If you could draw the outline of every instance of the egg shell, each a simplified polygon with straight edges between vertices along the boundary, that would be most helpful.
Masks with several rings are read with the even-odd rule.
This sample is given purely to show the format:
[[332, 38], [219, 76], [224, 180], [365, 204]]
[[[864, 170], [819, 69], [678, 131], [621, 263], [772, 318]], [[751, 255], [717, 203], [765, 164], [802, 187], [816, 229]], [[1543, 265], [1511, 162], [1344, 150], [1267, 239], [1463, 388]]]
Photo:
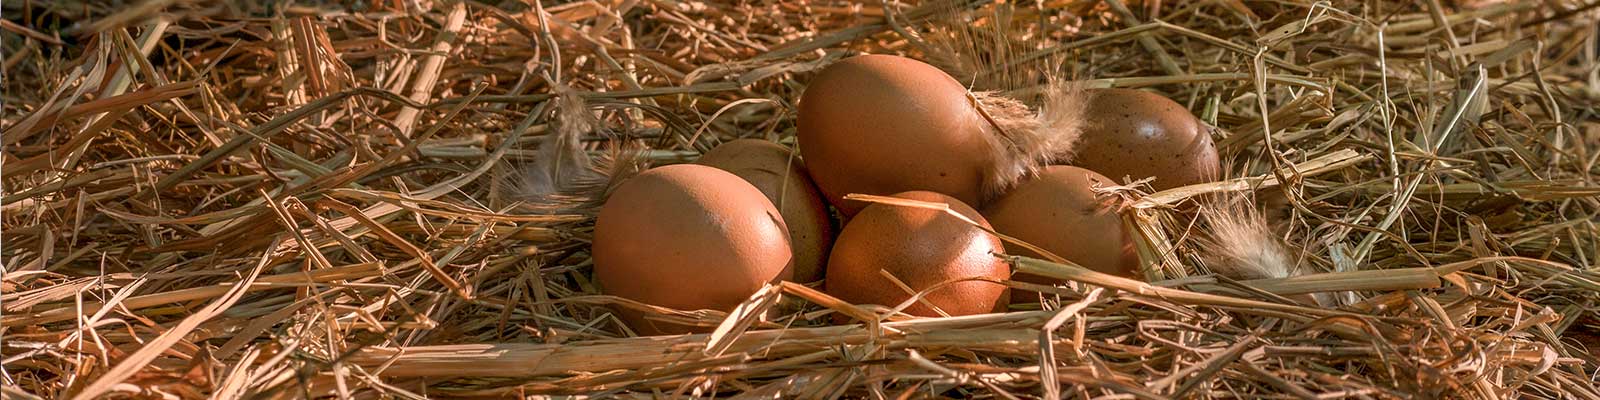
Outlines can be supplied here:
[[[999, 280], [1010, 276], [1010, 265], [995, 255], [1003, 253], [1002, 244], [998, 238], [940, 210], [883, 204], [873, 204], [866, 207], [845, 226], [835, 243], [825, 276], [825, 291], [852, 304], [875, 304], [892, 307], [912, 297], [878, 271], [885, 270], [915, 291], [920, 291], [957, 278], [981, 277]], [[927, 294], [924, 299], [951, 315], [968, 315], [985, 313], [1003, 309], [1007, 303], [1007, 287], [997, 283], [978, 281], [963, 281], [946, 285]], [[987, 227], [987, 223], [979, 213], [961, 201], [950, 196], [926, 191], [911, 191], [893, 195], [907, 199], [948, 204], [952, 209]], [[939, 316], [934, 310], [921, 303], [914, 303], [904, 312], [921, 316]]]
[[1221, 169], [1218, 153], [1206, 126], [1183, 106], [1161, 95], [1144, 91], [1128, 89], [1096, 89], [1090, 91], [1084, 127], [1071, 164], [1098, 172], [1119, 182], [1125, 177], [1136, 179], [1155, 177], [1151, 185], [1156, 191], [1217, 180]]
[[[786, 226], [777, 209], [757, 188], [729, 172], [706, 166], [685, 164], [660, 167], [646, 171], [622, 183], [602, 206], [595, 225], [593, 243], [594, 274], [604, 293], [659, 306], [682, 310], [731, 310], [769, 281], [792, 278], [790, 267], [791, 252]], [[618, 313], [629, 326], [643, 334], [706, 332], [712, 327], [694, 327], [646, 320], [641, 313], [622, 308]]]
[[[1023, 241], [1087, 268], [1100, 272], [1132, 278], [1139, 276], [1138, 258], [1129, 234], [1125, 230], [1114, 199], [1097, 197], [1092, 188], [1096, 185], [1113, 185], [1111, 180], [1093, 171], [1073, 166], [1048, 166], [1037, 175], [1024, 181], [988, 206], [982, 212], [997, 232]], [[1061, 280], [1026, 274], [1017, 274], [1014, 279], [1026, 282], [1061, 285]], [[1044, 255], [1006, 242], [1005, 250], [1010, 254], [1039, 258]], [[1014, 290], [1013, 302], [1033, 301], [1038, 297], [1034, 291]]]
[[909, 58], [881, 55], [861, 55], [838, 62], [821, 71], [808, 85], [799, 104], [798, 127], [799, 150], [808, 163], [812, 176], [827, 199], [847, 217], [863, 209], [863, 203], [841, 200], [849, 193], [885, 195], [912, 190], [925, 190], [948, 194], [966, 203], [979, 204], [984, 174], [994, 163], [987, 137], [991, 128], [969, 101], [965, 87], [938, 68]]
[[794, 253], [794, 280], [803, 284], [820, 280], [836, 231], [825, 202], [810, 176], [802, 160], [782, 145], [768, 141], [755, 139], [739, 139], [727, 142], [703, 154], [697, 163], [722, 169], [740, 177], [760, 190], [778, 209], [787, 225], [792, 249]]

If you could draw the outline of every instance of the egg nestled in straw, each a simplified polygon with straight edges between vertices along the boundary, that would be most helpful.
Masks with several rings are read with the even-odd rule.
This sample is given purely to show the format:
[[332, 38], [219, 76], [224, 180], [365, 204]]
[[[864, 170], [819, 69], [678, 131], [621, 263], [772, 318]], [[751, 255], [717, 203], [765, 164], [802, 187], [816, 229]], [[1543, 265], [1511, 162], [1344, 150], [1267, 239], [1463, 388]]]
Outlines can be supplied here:
[[823, 192], [844, 213], [851, 216], [864, 207], [863, 203], [842, 201], [842, 196], [852, 193], [884, 195], [910, 190], [928, 190], [948, 194], [966, 203], [978, 203], [983, 169], [990, 162], [983, 138], [987, 124], [969, 103], [964, 86], [935, 67], [909, 58], [879, 55], [856, 56], [831, 65], [810, 82], [800, 101], [798, 134], [801, 152], [813, 165], [813, 175]]
[[725, 143], [702, 155], [697, 163], [721, 169], [737, 175], [757, 188], [777, 207], [787, 226], [794, 257], [794, 281], [804, 283], [814, 282], [821, 279], [825, 261], [836, 231], [824, 200], [811, 179], [803, 162], [789, 150], [781, 145], [768, 141], [753, 139], [740, 139]]
[[1074, 150], [1072, 164], [1098, 172], [1119, 182], [1125, 177], [1136, 179], [1155, 177], [1150, 186], [1158, 190], [1214, 181], [1220, 176], [1220, 160], [1208, 127], [1181, 105], [1161, 95], [1133, 89], [1097, 89], [1087, 91], [1087, 105], [1082, 133]]
[[[986, 313], [1001, 309], [1007, 304], [1006, 287], [998, 283], [963, 279], [971, 278], [1006, 279], [1010, 274], [1010, 265], [997, 255], [1003, 254], [1002, 244], [997, 237], [941, 210], [902, 205], [873, 204], [864, 208], [844, 227], [836, 241], [830, 257], [825, 278], [825, 290], [838, 298], [856, 304], [874, 304], [893, 307], [911, 298], [913, 292], [920, 292], [941, 285], [904, 310], [908, 314], [923, 316], [939, 316], [933, 306], [950, 315], [968, 315]], [[987, 228], [988, 224], [978, 212], [954, 197], [927, 191], [912, 191], [896, 194], [892, 197], [942, 204]]]
[[[604, 293], [656, 306], [682, 310], [731, 310], [769, 281], [790, 279], [791, 250], [787, 230], [781, 215], [760, 190], [729, 172], [702, 165], [674, 165], [650, 169], [620, 184], [602, 206], [595, 224], [592, 250], [595, 276]], [[681, 325], [645, 318], [643, 313], [624, 308], [618, 311], [628, 325], [642, 334], [654, 334], [710, 331], [711, 327]]]
[[847, 217], [859, 212], [865, 205], [842, 200], [845, 195], [854, 193], [884, 195], [913, 190], [926, 190], [945, 194], [978, 207], [1035, 168], [1066, 154], [1076, 136], [1083, 105], [1070, 86], [1053, 85], [1038, 110], [1031, 110], [1021, 102], [990, 93], [969, 93], [961, 83], [932, 65], [904, 57], [880, 55], [864, 55], [845, 59], [824, 69], [808, 85], [799, 103], [798, 134], [799, 148], [824, 196]]
[[[1069, 166], [1049, 166], [1037, 175], [1022, 182], [983, 210], [983, 214], [998, 232], [1035, 246], [1081, 266], [1100, 272], [1132, 278], [1138, 276], [1138, 258], [1117, 210], [1117, 199], [1098, 196], [1093, 189], [1097, 185], [1112, 185], [1111, 180], [1090, 170]], [[1062, 284], [1060, 280], [1019, 273], [1015, 278], [1019, 281], [1050, 284]], [[1033, 251], [1007, 243], [1006, 252], [1040, 259], [1044, 256]], [[1036, 292], [1015, 290], [1013, 301], [1028, 301], [1036, 299]]]

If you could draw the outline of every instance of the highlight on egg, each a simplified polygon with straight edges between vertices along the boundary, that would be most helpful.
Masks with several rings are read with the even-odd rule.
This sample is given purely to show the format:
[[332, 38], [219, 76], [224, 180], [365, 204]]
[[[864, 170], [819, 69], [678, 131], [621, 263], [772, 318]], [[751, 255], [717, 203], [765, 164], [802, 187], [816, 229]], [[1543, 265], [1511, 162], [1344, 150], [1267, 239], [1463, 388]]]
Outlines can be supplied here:
[[[687, 311], [704, 309], [730, 311], [770, 281], [792, 279], [792, 254], [786, 225], [780, 213], [760, 190], [732, 173], [706, 166], [686, 164], [652, 168], [620, 184], [604, 203], [595, 222], [593, 243], [594, 275], [604, 293], [652, 305]], [[631, 309], [617, 310], [627, 325], [643, 335], [710, 331], [711, 327], [683, 325], [652, 320]]]
[[[1008, 304], [1007, 287], [999, 283], [964, 279], [977, 278], [1001, 281], [1010, 275], [1011, 266], [1000, 257], [1005, 252], [999, 238], [944, 211], [903, 205], [872, 204], [865, 207], [844, 227], [836, 241], [828, 263], [824, 287], [826, 293], [855, 304], [874, 304], [893, 307], [911, 298], [912, 294], [901, 288], [900, 283], [916, 293], [944, 284], [923, 296], [927, 304], [918, 301], [903, 311], [919, 316], [939, 316], [933, 306], [950, 315], [973, 315], [1001, 310]], [[892, 197], [926, 202], [947, 204], [951, 209], [987, 228], [989, 223], [975, 210], [955, 197], [927, 191], [911, 191], [896, 194]]]

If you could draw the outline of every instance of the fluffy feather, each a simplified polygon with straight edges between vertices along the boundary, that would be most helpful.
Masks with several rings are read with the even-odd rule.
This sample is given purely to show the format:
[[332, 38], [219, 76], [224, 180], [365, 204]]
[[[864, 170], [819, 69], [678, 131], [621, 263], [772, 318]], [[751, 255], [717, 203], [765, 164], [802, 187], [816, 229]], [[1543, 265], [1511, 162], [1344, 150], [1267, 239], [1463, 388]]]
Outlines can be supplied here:
[[1287, 248], [1274, 236], [1262, 216], [1251, 207], [1234, 204], [1206, 205], [1204, 211], [1210, 230], [1206, 248], [1214, 251], [1213, 258], [1218, 262], [1206, 263], [1212, 271], [1234, 279], [1245, 280], [1290, 277], [1297, 268]]
[[991, 92], [972, 93], [973, 103], [992, 125], [992, 134], [987, 136], [994, 165], [984, 179], [983, 193], [989, 200], [1003, 193], [1024, 178], [1051, 164], [1070, 162], [1074, 147], [1082, 133], [1086, 101], [1085, 93], [1078, 84], [1070, 82], [1053, 82], [1045, 86], [1037, 109], [1030, 109], [1023, 102]]
[[586, 102], [579, 96], [571, 94], [569, 90], [560, 90], [561, 95], [556, 101], [556, 116], [552, 132], [540, 139], [535, 159], [518, 175], [513, 189], [514, 196], [525, 199], [538, 199], [568, 191], [578, 182], [591, 177], [590, 161], [582, 145], [582, 136], [592, 131], [595, 125]]
[[607, 152], [599, 157], [592, 157], [582, 144], [583, 138], [603, 129], [585, 100], [569, 88], [558, 87], [553, 130], [540, 140], [534, 159], [530, 163], [512, 168], [503, 200], [517, 204], [522, 210], [538, 212], [564, 212], [579, 211], [597, 207], [617, 183], [642, 171], [648, 161], [641, 145], [624, 141], [615, 141], [609, 144]]
[[[971, 101], [990, 123], [989, 149], [994, 165], [986, 174], [982, 189], [986, 200], [999, 196], [1018, 182], [1046, 165], [1069, 162], [1082, 129], [1086, 104], [1085, 92], [1081, 85], [1059, 77], [1067, 75], [1063, 69], [1077, 64], [1068, 61], [1066, 52], [1036, 52], [1053, 44], [1038, 33], [1060, 27], [1046, 27], [1031, 19], [1017, 17], [1028, 13], [1012, 3], [1000, 3], [980, 10], [970, 10], [953, 5], [935, 15], [913, 42], [926, 53], [927, 61], [969, 86]], [[1040, 94], [1031, 98], [1010, 97], [1000, 93], [1036, 92]]]
[[[1238, 280], [1281, 278], [1303, 275], [1312, 272], [1300, 264], [1289, 246], [1274, 233], [1274, 229], [1248, 198], [1231, 199], [1213, 198], [1200, 207], [1209, 229], [1199, 240], [1200, 247], [1208, 251], [1206, 266], [1217, 274]], [[1325, 306], [1334, 305], [1331, 296], [1319, 293], [1314, 295], [1290, 296], [1295, 299]]]

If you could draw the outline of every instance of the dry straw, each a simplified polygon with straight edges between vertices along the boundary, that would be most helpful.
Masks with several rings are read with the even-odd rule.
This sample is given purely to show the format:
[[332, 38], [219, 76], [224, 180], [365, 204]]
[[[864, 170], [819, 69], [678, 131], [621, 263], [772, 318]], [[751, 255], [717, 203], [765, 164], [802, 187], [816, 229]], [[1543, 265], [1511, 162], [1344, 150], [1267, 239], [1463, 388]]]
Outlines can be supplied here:
[[[876, 398], [1600, 398], [1600, 234], [1594, 172], [1600, 154], [1600, 8], [1595, 1], [1131, 1], [739, 2], [666, 0], [551, 2], [430, 1], [213, 3], [151, 0], [127, 2], [5, 2], [0, 64], [4, 77], [0, 354], [0, 397], [9, 399], [114, 397], [241, 398], [507, 396], [587, 393], [607, 397]], [[1147, 281], [1097, 274], [1058, 260], [1011, 259], [1018, 270], [1067, 279], [1062, 287], [999, 282], [1042, 295], [1003, 314], [915, 319], [883, 306], [847, 304], [811, 287], [789, 283], [768, 287], [735, 313], [664, 309], [598, 295], [587, 251], [596, 196], [642, 163], [685, 162], [719, 142], [744, 137], [792, 139], [798, 95], [817, 68], [857, 52], [902, 54], [935, 62], [972, 87], [1036, 106], [1053, 78], [1084, 86], [1145, 88], [1169, 95], [1216, 128], [1229, 180], [1151, 193], [1139, 181], [1100, 189], [1123, 199]], [[1229, 247], [1254, 241], [1283, 244], [1291, 256], [1271, 259], [1305, 275], [1249, 280], [1223, 278]], [[1250, 221], [1251, 240], [1210, 240], [1212, 199], [1251, 200], [1266, 221]], [[705, 335], [636, 338], [613, 314], [621, 306], [716, 331]], [[516, 204], [513, 174], [529, 165], [547, 169], [559, 203]], [[1333, 304], [1311, 305], [1307, 293], [1320, 293]], [[545, 160], [577, 154], [594, 162]]]

